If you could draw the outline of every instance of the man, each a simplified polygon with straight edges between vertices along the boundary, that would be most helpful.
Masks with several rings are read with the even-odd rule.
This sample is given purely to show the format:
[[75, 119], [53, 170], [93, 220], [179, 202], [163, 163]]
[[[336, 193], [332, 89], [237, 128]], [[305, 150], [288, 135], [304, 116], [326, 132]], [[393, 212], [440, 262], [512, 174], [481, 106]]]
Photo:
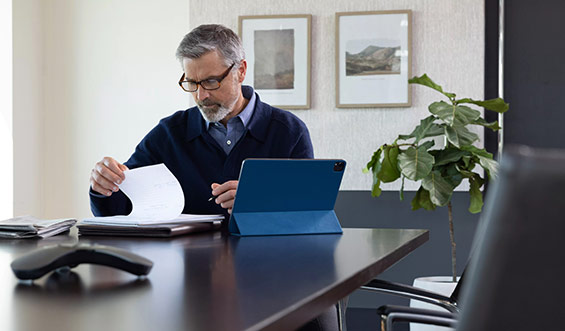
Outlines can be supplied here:
[[[142, 140], [129, 160], [123, 164], [110, 157], [106, 157], [95, 165], [90, 178], [91, 187], [90, 196], [92, 212], [97, 216], [128, 214], [131, 210], [131, 203], [117, 187], [124, 179], [124, 170], [163, 162], [179, 180], [185, 194], [185, 207], [182, 213], [223, 213], [228, 219], [233, 205], [242, 161], [247, 158], [313, 158], [313, 151], [309, 133], [304, 123], [291, 113], [264, 104], [250, 86], [241, 86], [246, 74], [247, 64], [241, 42], [234, 32], [220, 25], [201, 25], [184, 37], [177, 50], [177, 57], [181, 61], [184, 72], [179, 83], [184, 91], [191, 93], [197, 106], [184, 111], [179, 111], [164, 119]], [[211, 196], [216, 198], [208, 202]]]

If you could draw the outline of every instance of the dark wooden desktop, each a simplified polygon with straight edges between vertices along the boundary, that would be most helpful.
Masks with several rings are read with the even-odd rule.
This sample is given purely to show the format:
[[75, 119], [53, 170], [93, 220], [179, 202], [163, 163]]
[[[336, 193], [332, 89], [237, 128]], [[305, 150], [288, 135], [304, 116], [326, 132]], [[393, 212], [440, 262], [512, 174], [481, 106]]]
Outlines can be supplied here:
[[[71, 330], [119, 330], [123, 331], [154, 330], [160, 331], [183, 330], [292, 330], [313, 318], [388, 268], [428, 240], [430, 234], [425, 230], [371, 229], [344, 229], [344, 235], [317, 235], [238, 238], [214, 233], [205, 233], [168, 239], [113, 237], [78, 237], [74, 228], [70, 234], [39, 240], [0, 240], [0, 330], [36, 330], [40, 331]], [[12, 260], [36, 248], [61, 243], [79, 241], [121, 247], [151, 259], [154, 263], [153, 269], [146, 279], [139, 279], [122, 271], [95, 265], [80, 265], [68, 273], [52, 273], [32, 283], [18, 281], [9, 267]]]

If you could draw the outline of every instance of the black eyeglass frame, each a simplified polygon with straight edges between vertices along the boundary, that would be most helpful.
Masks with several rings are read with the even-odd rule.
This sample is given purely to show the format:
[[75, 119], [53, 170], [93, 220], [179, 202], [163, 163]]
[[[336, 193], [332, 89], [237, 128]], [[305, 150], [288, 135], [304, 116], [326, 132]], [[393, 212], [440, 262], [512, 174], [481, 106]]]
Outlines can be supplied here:
[[[220, 88], [221, 87], [221, 83], [228, 75], [236, 63], [234, 62], [223, 74], [217, 77], [213, 78], [207, 78], [207, 79], [196, 82], [192, 81], [186, 81], [185, 78], [185, 73], [183, 73], [178, 83], [182, 90], [186, 92], [192, 93], [197, 91], [199, 86], [203, 88], [205, 90], [216, 90]], [[203, 82], [208, 82], [211, 81], [215, 81], [218, 83], [218, 87], [214, 88], [207, 88], [202, 85]], [[195, 84], [196, 88], [193, 90], [189, 90], [184, 88], [182, 84], [184, 82]]]

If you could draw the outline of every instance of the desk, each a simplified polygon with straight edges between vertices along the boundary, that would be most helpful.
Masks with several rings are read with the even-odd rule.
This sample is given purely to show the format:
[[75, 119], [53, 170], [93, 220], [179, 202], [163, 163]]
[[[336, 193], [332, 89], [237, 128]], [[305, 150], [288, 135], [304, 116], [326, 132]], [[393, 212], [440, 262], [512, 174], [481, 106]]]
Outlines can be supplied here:
[[152, 238], [80, 237], [80, 242], [117, 246], [135, 252], [152, 260], [155, 265], [146, 280], [141, 280], [122, 271], [95, 265], [80, 265], [67, 274], [52, 273], [32, 283], [18, 282], [8, 265], [13, 259], [35, 248], [61, 243], [77, 242], [79, 238], [74, 227], [70, 234], [39, 240], [0, 240], [0, 330], [39, 330], [44, 331], [67, 330], [125, 331], [152, 330], [164, 331], [183, 330], [292, 330], [313, 318], [388, 268], [429, 239], [427, 230], [371, 229], [344, 229], [344, 235], [317, 235], [237, 238], [216, 233], [205, 233], [169, 239]]

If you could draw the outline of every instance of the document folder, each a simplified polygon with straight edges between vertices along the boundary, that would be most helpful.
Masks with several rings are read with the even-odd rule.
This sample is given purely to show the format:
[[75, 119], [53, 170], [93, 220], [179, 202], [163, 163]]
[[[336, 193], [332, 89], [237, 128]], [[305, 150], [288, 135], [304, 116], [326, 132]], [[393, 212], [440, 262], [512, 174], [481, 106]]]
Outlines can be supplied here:
[[241, 236], [284, 235], [307, 234], [328, 234], [343, 233], [334, 209], [335, 203], [346, 164], [345, 160], [297, 159], [246, 159], [243, 163], [241, 171], [233, 209], [229, 222], [229, 230], [231, 234]]

